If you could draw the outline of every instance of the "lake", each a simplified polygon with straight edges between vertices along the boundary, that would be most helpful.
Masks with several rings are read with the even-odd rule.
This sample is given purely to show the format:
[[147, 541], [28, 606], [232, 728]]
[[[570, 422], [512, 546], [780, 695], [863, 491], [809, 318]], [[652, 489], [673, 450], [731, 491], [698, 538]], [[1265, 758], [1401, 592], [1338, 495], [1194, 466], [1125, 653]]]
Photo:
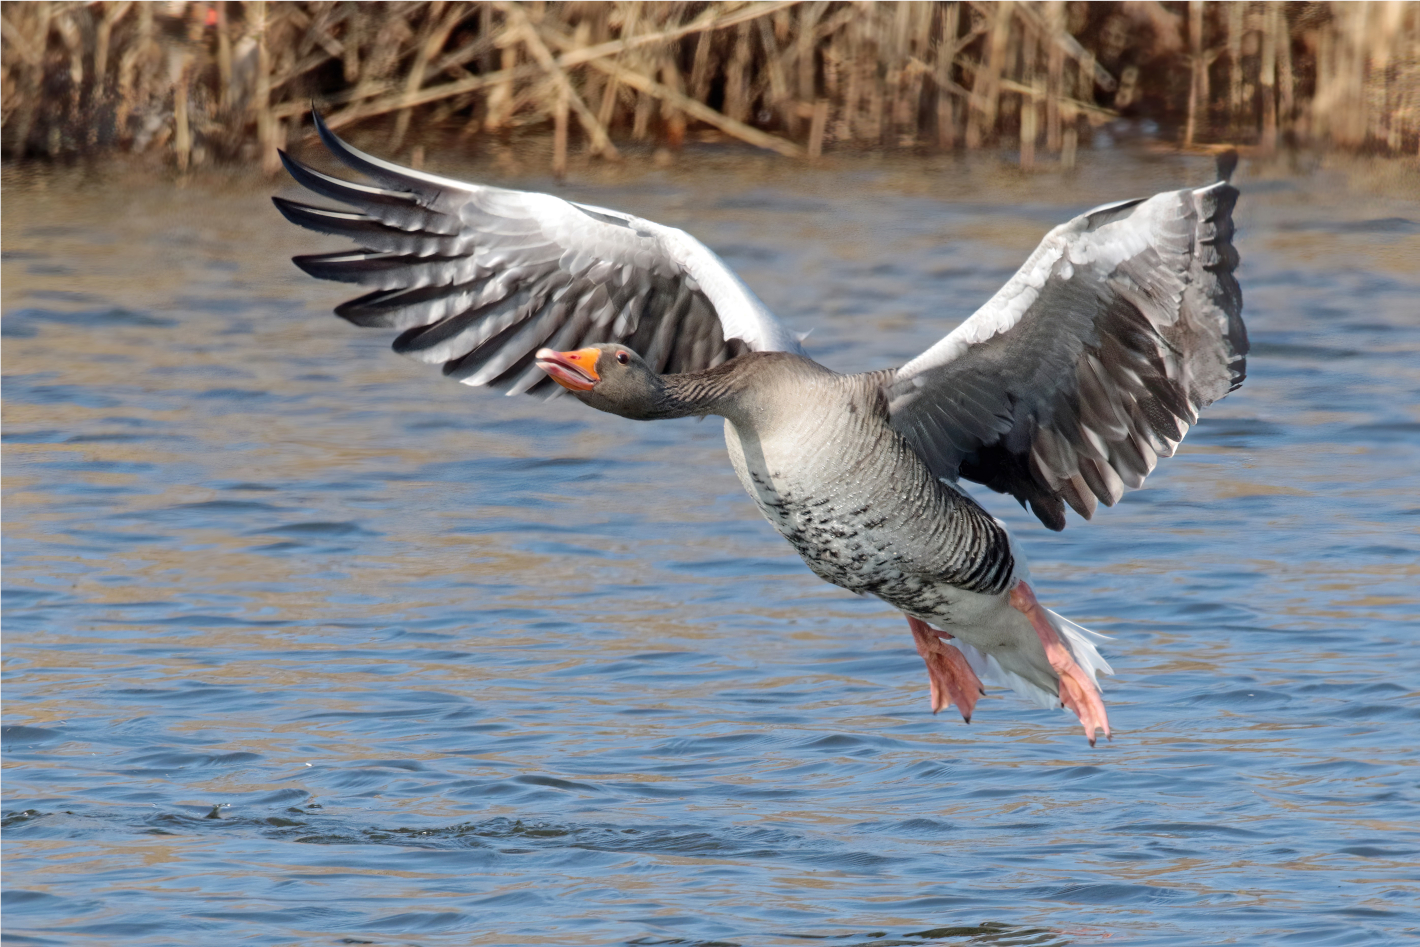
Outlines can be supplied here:
[[[1238, 172], [1240, 277], [1253, 347], [1246, 386], [1212, 408], [1142, 490], [1055, 535], [1006, 497], [973, 490], [1020, 538], [1042, 602], [1115, 639], [1102, 649], [1118, 673], [1104, 684], [1115, 739], [1091, 750], [1075, 720], [991, 687], [971, 723], [929, 712], [926, 675], [900, 613], [820, 582], [762, 519], [732, 474], [718, 421], [626, 422], [563, 398], [547, 403], [469, 389], [388, 351], [390, 333], [354, 328], [329, 313], [352, 289], [304, 277], [288, 257], [343, 245], [286, 225], [267, 198], [296, 188], [249, 172], [204, 171], [182, 182], [129, 168], [7, 168], [4, 173], [4, 929], [7, 944], [499, 945], [1368, 944], [1412, 942], [1420, 925], [1420, 767], [1420, 179], [1400, 165], [1256, 166]], [[431, 150], [429, 170], [555, 193], [686, 228], [720, 253], [830, 368], [859, 371], [901, 364], [945, 334], [1004, 282], [1049, 228], [1095, 203], [1211, 181], [1210, 159], [1117, 149], [1083, 153], [1078, 172], [1024, 174], [986, 158], [844, 157], [815, 166], [706, 147], [673, 164], [580, 167], [563, 186], [506, 150], [462, 160]]]

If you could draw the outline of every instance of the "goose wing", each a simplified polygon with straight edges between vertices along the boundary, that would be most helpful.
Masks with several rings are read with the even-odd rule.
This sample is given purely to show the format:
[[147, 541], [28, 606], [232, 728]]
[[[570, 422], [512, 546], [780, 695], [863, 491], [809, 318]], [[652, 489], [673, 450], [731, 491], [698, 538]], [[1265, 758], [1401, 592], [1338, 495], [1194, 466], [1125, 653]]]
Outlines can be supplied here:
[[797, 340], [719, 257], [685, 232], [619, 212], [570, 202], [553, 196], [466, 183], [405, 168], [358, 151], [331, 132], [316, 115], [316, 127], [324, 144], [341, 162], [377, 182], [373, 187], [320, 173], [283, 153], [283, 164], [296, 181], [320, 196], [349, 205], [353, 211], [321, 208], [277, 197], [272, 200], [288, 220], [308, 229], [352, 238], [359, 249], [293, 258], [311, 276], [368, 286], [371, 291], [336, 308], [336, 313], [356, 325], [400, 329], [394, 350], [443, 367], [444, 373], [472, 386], [487, 385], [513, 393], [544, 390], [561, 392], [534, 363], [534, 353], [543, 346], [566, 351], [602, 342], [621, 342], [639, 352], [658, 373], [677, 373], [712, 367], [746, 350], [803, 352]]
[[957, 329], [890, 376], [884, 386], [893, 427], [904, 435], [939, 477], [953, 481], [961, 476], [1015, 496], [1052, 530], [1064, 529], [1064, 503], [1089, 520], [1099, 501], [1112, 506], [1127, 488], [1139, 488], [1160, 457], [1170, 457], [1201, 409], [1243, 383], [1248, 342], [1242, 318], [1231, 213], [1239, 192], [1226, 182], [1236, 158], [1220, 161], [1218, 183], [1098, 207], [1052, 230], [1005, 286]]

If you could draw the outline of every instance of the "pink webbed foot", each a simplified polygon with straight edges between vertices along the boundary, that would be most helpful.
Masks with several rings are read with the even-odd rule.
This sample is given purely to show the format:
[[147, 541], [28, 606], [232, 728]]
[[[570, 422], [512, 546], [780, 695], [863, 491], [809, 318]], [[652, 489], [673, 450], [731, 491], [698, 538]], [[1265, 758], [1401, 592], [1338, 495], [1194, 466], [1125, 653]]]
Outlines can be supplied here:
[[1108, 740], [1111, 736], [1107, 717], [1097, 684], [1077, 663], [1051, 623], [1026, 582], [1020, 580], [1010, 593], [1009, 604], [1023, 613], [1030, 621], [1044, 649], [1049, 662], [1059, 679], [1059, 696], [1063, 705], [1075, 713], [1081, 721], [1091, 745], [1095, 745], [1096, 729], [1102, 730]]
[[917, 649], [926, 663], [930, 682], [932, 711], [934, 715], [948, 705], [955, 704], [961, 713], [965, 722], [969, 723], [977, 699], [985, 693], [980, 681], [960, 650], [943, 642], [941, 638], [951, 638], [949, 634], [935, 630], [920, 620], [907, 616]]

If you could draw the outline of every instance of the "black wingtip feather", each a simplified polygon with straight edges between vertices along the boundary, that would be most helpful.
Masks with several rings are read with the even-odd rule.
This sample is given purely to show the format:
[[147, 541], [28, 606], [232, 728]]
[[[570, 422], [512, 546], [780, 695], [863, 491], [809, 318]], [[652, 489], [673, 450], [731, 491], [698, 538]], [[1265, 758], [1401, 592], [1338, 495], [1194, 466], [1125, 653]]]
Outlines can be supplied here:
[[312, 109], [312, 121], [318, 135], [328, 148], [331, 148], [331, 144], [332, 140], [339, 142], [339, 140], [328, 126], [317, 108], [313, 104]]
[[409, 169], [370, 155], [347, 143], [333, 132], [317, 112], [312, 115], [319, 137], [328, 150], [340, 161], [351, 169], [390, 186], [406, 191], [419, 192], [425, 189]]
[[319, 279], [367, 285], [383, 283], [390, 271], [408, 268], [413, 263], [422, 262], [424, 258], [359, 250], [320, 254], [294, 256], [291, 261], [308, 274]]
[[312, 117], [318, 135], [322, 142], [333, 155], [350, 168], [381, 180], [388, 180], [388, 173], [381, 167], [382, 163], [345, 142], [331, 130], [319, 113], [313, 109]]
[[1229, 182], [1237, 166], [1239, 157], [1237, 151], [1233, 149], [1228, 149], [1218, 154], [1216, 158], [1217, 180]]
[[315, 213], [322, 209], [317, 208], [277, 196], [272, 196], [272, 201], [278, 210], [289, 222], [307, 229], [325, 233], [340, 233], [322, 225], [319, 216]]
[[296, 223], [287, 212], [287, 207], [293, 203], [278, 196], [272, 196], [271, 200], [279, 212], [290, 222]]
[[283, 167], [292, 177], [305, 186], [305, 180], [309, 174], [317, 173], [294, 158], [285, 149], [277, 149], [279, 159]]
[[389, 227], [361, 213], [319, 207], [277, 197], [272, 198], [278, 209], [289, 222], [316, 232], [349, 238], [372, 250], [399, 252], [410, 250], [409, 242], [419, 235]]
[[417, 207], [418, 202], [414, 194], [405, 190], [392, 190], [354, 183], [321, 172], [299, 161], [283, 151], [278, 151], [283, 166], [297, 183], [320, 196], [367, 209], [383, 206], [406, 208]]

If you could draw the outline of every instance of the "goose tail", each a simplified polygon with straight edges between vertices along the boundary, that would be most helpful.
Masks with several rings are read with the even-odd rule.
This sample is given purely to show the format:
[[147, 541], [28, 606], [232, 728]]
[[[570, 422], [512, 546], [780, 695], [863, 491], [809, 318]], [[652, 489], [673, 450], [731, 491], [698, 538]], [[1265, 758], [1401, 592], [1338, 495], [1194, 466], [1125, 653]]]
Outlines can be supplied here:
[[[1045, 709], [1059, 708], [1071, 713], [1068, 709], [1063, 707], [1059, 693], [1046, 688], [1017, 672], [1004, 667], [994, 655], [989, 654], [955, 637], [947, 643], [962, 651], [972, 669], [983, 682], [1010, 689], [1022, 697]], [[1049, 621], [1066, 644], [1075, 660], [1099, 688], [1099, 674], [1114, 674], [1112, 667], [1100, 653], [1096, 646], [1113, 639], [1108, 636], [1089, 630], [1050, 609], [1043, 609]]]

